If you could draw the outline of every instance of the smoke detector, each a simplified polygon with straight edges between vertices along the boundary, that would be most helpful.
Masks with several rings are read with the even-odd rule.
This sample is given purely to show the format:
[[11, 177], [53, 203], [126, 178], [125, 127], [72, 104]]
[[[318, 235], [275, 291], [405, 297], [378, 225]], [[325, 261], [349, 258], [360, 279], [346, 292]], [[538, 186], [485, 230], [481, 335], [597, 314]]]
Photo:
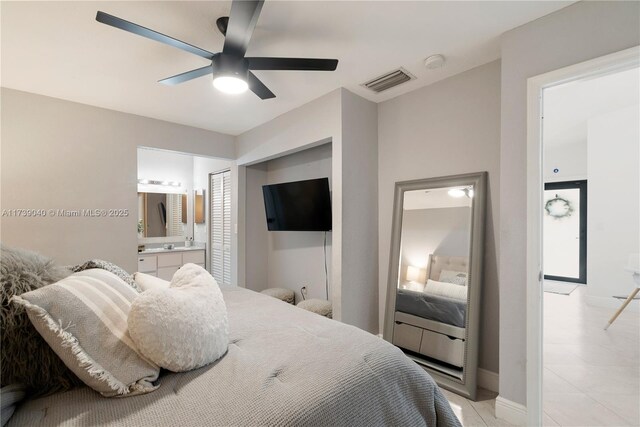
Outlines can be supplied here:
[[432, 55], [426, 58], [424, 62], [425, 67], [430, 70], [438, 69], [442, 67], [443, 66], [445, 62], [445, 58], [444, 56], [440, 54], [435, 54], [437, 55]]

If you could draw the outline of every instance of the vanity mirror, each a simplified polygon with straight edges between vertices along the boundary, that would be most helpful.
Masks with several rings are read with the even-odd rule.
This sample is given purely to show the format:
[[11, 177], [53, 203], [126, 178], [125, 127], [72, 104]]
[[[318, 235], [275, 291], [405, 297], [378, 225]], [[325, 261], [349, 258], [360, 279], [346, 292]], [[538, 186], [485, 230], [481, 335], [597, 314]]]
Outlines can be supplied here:
[[177, 237], [186, 235], [187, 215], [187, 205], [186, 194], [164, 193], [138, 192], [138, 236], [142, 238], [159, 237]]
[[475, 401], [483, 254], [486, 187], [486, 172], [472, 174], [399, 182], [395, 186], [394, 211], [387, 299], [385, 318], [384, 338], [400, 348], [411, 358], [425, 368], [441, 386]]

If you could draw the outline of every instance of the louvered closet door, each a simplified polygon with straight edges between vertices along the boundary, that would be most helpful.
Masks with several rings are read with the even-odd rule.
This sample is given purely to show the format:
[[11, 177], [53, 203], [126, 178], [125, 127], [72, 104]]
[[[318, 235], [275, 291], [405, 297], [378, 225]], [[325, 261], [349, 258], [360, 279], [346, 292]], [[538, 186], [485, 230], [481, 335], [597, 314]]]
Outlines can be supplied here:
[[211, 244], [210, 257], [211, 273], [219, 284], [231, 284], [231, 179], [229, 171], [209, 175], [211, 179], [210, 185], [211, 203], [210, 209], [211, 229], [210, 240]]

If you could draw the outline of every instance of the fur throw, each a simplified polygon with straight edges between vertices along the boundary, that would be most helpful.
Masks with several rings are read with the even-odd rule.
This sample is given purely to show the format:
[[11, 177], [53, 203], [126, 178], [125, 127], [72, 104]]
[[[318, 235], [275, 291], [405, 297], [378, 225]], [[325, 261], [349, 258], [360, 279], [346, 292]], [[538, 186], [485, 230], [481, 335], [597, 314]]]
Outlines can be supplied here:
[[2, 386], [16, 383], [26, 385], [29, 394], [35, 395], [73, 388], [82, 383], [64, 364], [44, 340], [32, 325], [23, 307], [9, 302], [13, 296], [37, 289], [58, 281], [71, 274], [69, 270], [55, 265], [52, 260], [33, 252], [0, 245], [0, 279], [2, 287], [1, 304], [1, 319], [2, 325], [0, 359]]
[[150, 289], [142, 293], [134, 299], [129, 313], [128, 324], [130, 336], [142, 354], [161, 367], [176, 372], [182, 372], [198, 368], [218, 360], [228, 349], [228, 323], [226, 306], [216, 280], [203, 268], [194, 264], [186, 264], [174, 274], [169, 288]]

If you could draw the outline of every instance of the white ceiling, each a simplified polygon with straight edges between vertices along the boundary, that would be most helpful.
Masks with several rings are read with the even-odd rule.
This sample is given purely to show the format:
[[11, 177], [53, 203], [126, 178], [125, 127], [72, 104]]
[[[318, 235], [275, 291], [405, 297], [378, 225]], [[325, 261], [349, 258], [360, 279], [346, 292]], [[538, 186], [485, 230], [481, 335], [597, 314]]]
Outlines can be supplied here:
[[588, 120], [594, 117], [626, 107], [640, 104], [640, 68], [634, 68], [629, 70], [572, 82], [547, 89], [544, 93], [544, 118], [543, 135], [545, 147], [551, 147], [566, 144], [587, 143]]
[[[237, 96], [223, 95], [212, 88], [210, 76], [172, 87], [159, 84], [157, 80], [207, 65], [206, 60], [180, 50], [95, 22], [96, 11], [101, 10], [214, 52], [221, 50], [224, 38], [215, 28], [216, 18], [228, 14], [231, 2], [192, 2], [138, 1], [110, 2], [2, 2], [1, 18], [2, 86], [236, 135], [340, 87], [344, 87], [377, 103], [499, 58], [499, 36], [504, 32], [566, 6], [572, 1], [439, 2], [369, 1], [266, 1], [247, 54], [253, 56], [324, 57], [340, 59], [337, 72], [255, 72], [276, 95], [277, 99], [262, 101], [250, 92]], [[374, 94], [360, 87], [361, 83], [401, 65], [418, 78], [382, 94]], [[437, 53], [444, 54], [448, 60], [444, 68], [430, 72], [421, 65], [425, 57]]]
[[404, 193], [404, 197], [403, 210], [410, 210], [433, 209], [443, 208], [462, 207], [471, 207], [472, 203], [472, 199], [465, 197], [456, 198], [449, 195], [448, 191], [452, 189], [460, 189], [465, 187], [447, 187], [437, 189], [408, 191]]

